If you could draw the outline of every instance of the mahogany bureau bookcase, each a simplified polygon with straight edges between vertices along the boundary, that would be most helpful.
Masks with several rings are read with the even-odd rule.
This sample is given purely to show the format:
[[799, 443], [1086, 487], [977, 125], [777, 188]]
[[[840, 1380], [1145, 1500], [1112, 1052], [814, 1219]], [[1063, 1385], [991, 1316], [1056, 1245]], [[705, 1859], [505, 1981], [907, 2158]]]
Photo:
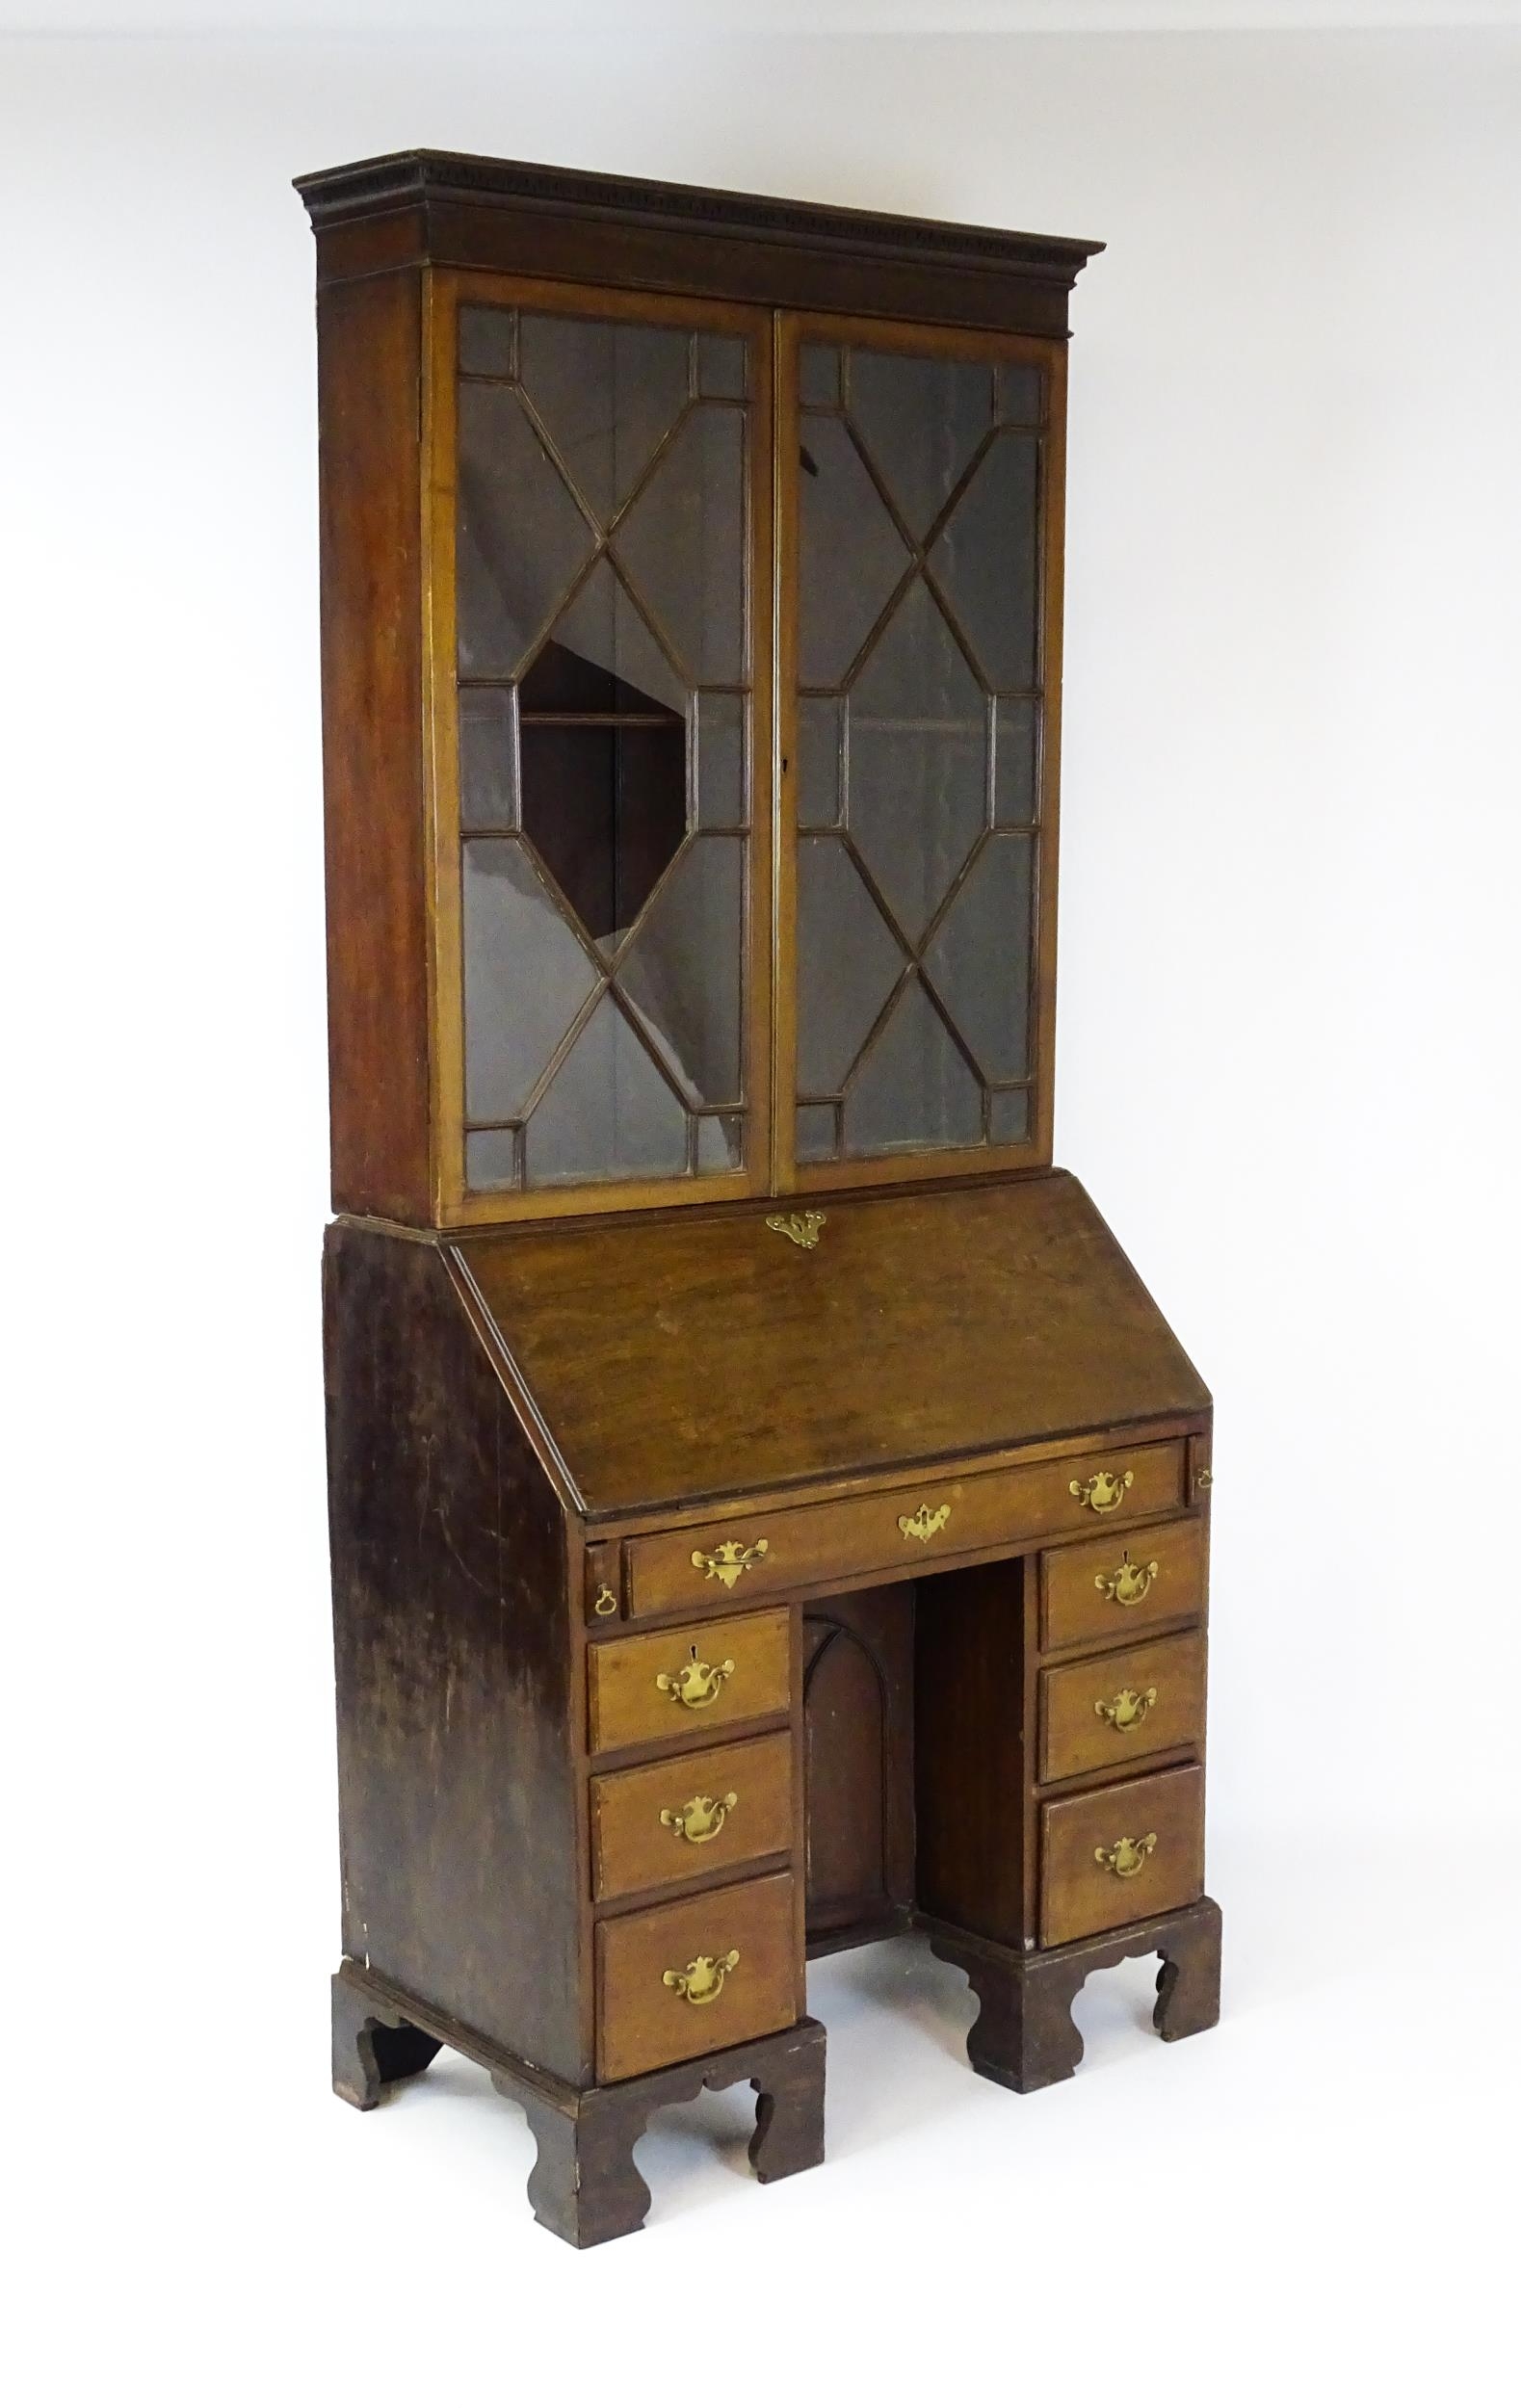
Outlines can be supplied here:
[[1094, 246], [418, 151], [302, 179], [317, 240], [333, 1204], [324, 1299], [342, 1825], [343, 1960], [334, 1981], [335, 2087], [361, 2107], [454, 2045], [527, 2108], [538, 2150], [529, 2193], [539, 2221], [582, 2246], [637, 2228], [649, 2202], [632, 2149], [655, 2107], [738, 2081], [759, 2094], [752, 2163], [765, 2181], [821, 2159], [825, 2033], [804, 2012], [807, 1957], [916, 1926], [974, 1985], [973, 2066], [1019, 2091], [1070, 2075], [1082, 2051], [1069, 2007], [1091, 1969], [1159, 1954], [1158, 2028], [1175, 2039], [1217, 2019], [1219, 1926], [1201, 1863], [1210, 1398], [1092, 1204], [1051, 1159], [1064, 390], [1068, 293]]

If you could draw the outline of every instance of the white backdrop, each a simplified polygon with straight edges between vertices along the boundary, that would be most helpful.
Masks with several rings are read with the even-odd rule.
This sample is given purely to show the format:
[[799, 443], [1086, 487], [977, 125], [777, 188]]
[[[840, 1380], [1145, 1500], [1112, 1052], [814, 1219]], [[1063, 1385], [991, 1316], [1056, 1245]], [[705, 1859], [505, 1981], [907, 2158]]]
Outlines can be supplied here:
[[[560, 28], [442, 38], [13, 41], [0, 46], [7, 320], [5, 647], [13, 1123], [12, 1915], [31, 1924], [12, 2084], [33, 2091], [41, 2146], [25, 2187], [42, 2247], [28, 2399], [306, 2400], [344, 2379], [374, 2398], [506, 2396], [529, 2378], [624, 2400], [866, 2385], [1010, 2395], [1025, 2372], [1078, 2401], [1141, 2382], [1184, 2402], [1343, 2390], [1483, 2399], [1503, 2308], [1492, 2170], [1513, 2157], [1518, 1559], [1515, 1250], [1521, 606], [1521, 39], [1515, 32], [895, 35], [914, 11], [729, 9], [563, 13]], [[736, 2178], [739, 2093], [663, 2119], [641, 2155], [657, 2191], [648, 2234], [578, 2260], [529, 2221], [523, 2120], [456, 2059], [363, 2124], [325, 2093], [325, 1978], [337, 1944], [317, 1275], [326, 1179], [311, 246], [291, 174], [410, 144], [456, 147], [1107, 239], [1074, 296], [1058, 1137], [1218, 1395], [1210, 1884], [1226, 1908], [1226, 2014], [1218, 2033], [1165, 2052], [1143, 2035], [1144, 1969], [1090, 1985], [1078, 2081], [1021, 2102], [965, 2073], [966, 1986], [901, 1946], [815, 1969], [810, 2002], [832, 2031], [829, 2165], [767, 2194]]]

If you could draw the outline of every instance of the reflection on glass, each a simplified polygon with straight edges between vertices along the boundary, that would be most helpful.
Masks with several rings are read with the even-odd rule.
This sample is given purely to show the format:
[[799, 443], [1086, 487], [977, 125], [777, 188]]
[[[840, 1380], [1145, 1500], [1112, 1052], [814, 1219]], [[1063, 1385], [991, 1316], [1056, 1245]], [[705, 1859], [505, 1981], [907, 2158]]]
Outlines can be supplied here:
[[459, 663], [461, 675], [512, 675], [576, 572], [590, 558], [595, 538], [529, 421], [515, 389], [508, 385], [463, 382], [459, 397], [459, 510], [456, 570]]
[[687, 1114], [611, 996], [605, 993], [528, 1121], [524, 1136], [526, 1174], [530, 1185], [677, 1174], [687, 1167]]
[[724, 1172], [742, 1168], [744, 1161], [743, 1137], [743, 1117], [739, 1114], [703, 1114], [696, 1118], [696, 1166], [699, 1172]]
[[871, 1049], [846, 1099], [844, 1114], [845, 1151], [852, 1156], [974, 1145], [982, 1140], [983, 1103], [981, 1087], [916, 978], [901, 990], [885, 1027]]
[[827, 1161], [834, 1158], [838, 1150], [837, 1124], [837, 1108], [832, 1104], [806, 1104], [798, 1106], [796, 1116], [796, 1156], [800, 1163]]
[[709, 835], [690, 842], [653, 902], [621, 962], [617, 981], [624, 998], [638, 1012], [653, 1048], [673, 1083], [692, 1105], [716, 1105], [741, 1101], [741, 977], [744, 912], [743, 847], [736, 838]]
[[800, 678], [804, 687], [827, 688], [839, 683], [877, 621], [910, 558], [843, 419], [803, 415], [800, 473], [800, 559], [798, 601]]
[[983, 459], [931, 552], [930, 564], [992, 689], [1016, 690], [1031, 687], [1036, 675], [1039, 446], [1032, 435], [1002, 433]]
[[909, 531], [922, 541], [992, 426], [992, 371], [988, 365], [857, 350], [850, 357], [849, 412]]
[[697, 697], [696, 801], [698, 824], [705, 827], [741, 826], [747, 821], [747, 742], [749, 703], [747, 694], [706, 691]]
[[1026, 1088], [995, 1092], [989, 1097], [990, 1141], [994, 1144], [1022, 1143], [1030, 1134], [1030, 1095]]
[[703, 398], [743, 400], [746, 396], [747, 349], [744, 339], [708, 332], [697, 335], [697, 389]]
[[520, 1182], [517, 1131], [509, 1128], [477, 1130], [468, 1133], [465, 1142], [465, 1176], [467, 1188], [477, 1191], [515, 1188]]
[[1039, 818], [1037, 780], [1037, 705], [1030, 698], [1001, 699], [996, 704], [996, 742], [994, 790], [994, 824], [1007, 827], [1033, 826]]
[[617, 555], [680, 661], [690, 683], [736, 683], [743, 677], [745, 657], [744, 580], [735, 574], [744, 544], [744, 421], [735, 408], [697, 406], [689, 413], [616, 534]]
[[984, 697], [922, 579], [914, 579], [851, 691], [848, 823], [863, 857], [905, 933], [917, 942], [947, 893], [986, 822], [986, 708]]
[[598, 982], [594, 967], [559, 911], [524, 846], [514, 838], [476, 838], [463, 844], [463, 936], [466, 1114], [471, 1121], [500, 1121], [518, 1117], [558, 1044]]
[[516, 374], [516, 310], [488, 306], [464, 305], [460, 309], [459, 323], [459, 362], [461, 373], [489, 377], [511, 378]]
[[798, 772], [797, 775], [798, 822], [800, 828], [835, 827], [841, 817], [841, 750], [842, 706], [834, 697], [799, 697], [797, 713]]
[[518, 784], [513, 697], [510, 689], [492, 687], [460, 690], [459, 729], [460, 807], [461, 823], [466, 829], [513, 827], [517, 820]]
[[622, 322], [603, 322], [523, 314], [520, 342], [522, 386], [579, 492], [604, 526], [632, 491], [683, 407], [688, 393], [688, 338], [683, 331]]
[[987, 838], [925, 953], [925, 967], [936, 992], [989, 1085], [1027, 1076], [1034, 875], [1034, 839], [1024, 834]]
[[800, 1099], [837, 1094], [905, 965], [903, 952], [869, 894], [842, 840], [815, 836], [800, 842], [798, 865], [798, 1086]]

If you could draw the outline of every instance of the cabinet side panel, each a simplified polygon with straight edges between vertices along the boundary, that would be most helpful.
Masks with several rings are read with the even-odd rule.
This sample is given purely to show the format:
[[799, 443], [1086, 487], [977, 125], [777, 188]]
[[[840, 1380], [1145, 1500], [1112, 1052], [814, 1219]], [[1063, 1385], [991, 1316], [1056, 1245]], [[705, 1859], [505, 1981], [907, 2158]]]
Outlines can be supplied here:
[[346, 1952], [534, 2062], [574, 2081], [584, 2075], [578, 2023], [580, 1890], [564, 1529], [560, 1509], [432, 1246], [339, 1225], [328, 1231], [325, 1261], [326, 1354]]
[[409, 272], [322, 292], [318, 318], [320, 425], [322, 632], [332, 1186], [334, 1208], [417, 1221], [429, 1218], [430, 1083], [421, 692], [421, 560], [419, 408], [421, 278]]

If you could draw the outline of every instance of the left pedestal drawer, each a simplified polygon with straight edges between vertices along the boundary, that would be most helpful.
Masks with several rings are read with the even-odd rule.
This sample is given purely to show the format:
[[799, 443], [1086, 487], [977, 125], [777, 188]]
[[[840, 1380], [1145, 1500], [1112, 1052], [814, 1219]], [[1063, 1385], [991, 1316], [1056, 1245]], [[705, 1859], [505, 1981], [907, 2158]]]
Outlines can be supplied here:
[[792, 1875], [776, 1874], [757, 1880], [702, 1892], [688, 1900], [604, 1920], [597, 1927], [597, 2071], [599, 2082], [609, 2083], [788, 2028], [801, 2011]]
[[682, 1628], [594, 1643], [588, 1648], [589, 1737], [593, 1755], [659, 1740], [682, 1745], [723, 1724], [786, 1713], [789, 1704], [791, 1644], [788, 1610], [781, 1609], [707, 1622], [695, 1630]]
[[758, 1858], [788, 1852], [793, 1841], [792, 1752], [790, 1736], [783, 1732], [764, 1739], [739, 1741], [592, 1779], [590, 1794], [593, 1894], [603, 1900], [685, 1880], [713, 1880]]

